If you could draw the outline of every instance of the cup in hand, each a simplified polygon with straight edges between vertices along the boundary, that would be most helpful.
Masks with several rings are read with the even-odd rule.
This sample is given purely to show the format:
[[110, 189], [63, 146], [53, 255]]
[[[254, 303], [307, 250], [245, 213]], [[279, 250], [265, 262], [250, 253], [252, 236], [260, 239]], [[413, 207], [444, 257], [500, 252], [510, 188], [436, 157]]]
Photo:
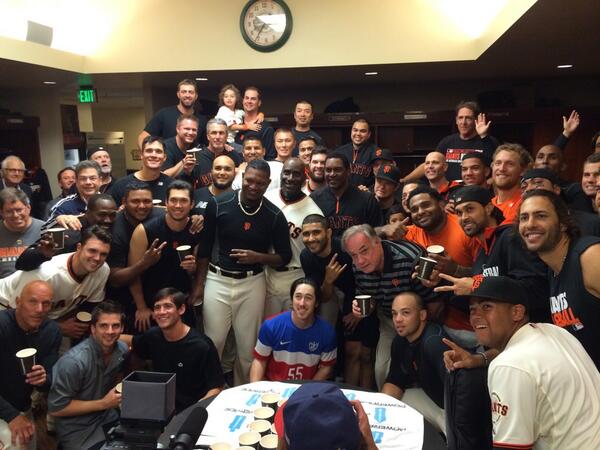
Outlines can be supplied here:
[[32, 371], [32, 367], [36, 364], [36, 356], [37, 350], [34, 348], [26, 348], [17, 352], [15, 356], [19, 359], [21, 366], [23, 375], [26, 375]]
[[443, 246], [439, 245], [431, 245], [426, 248], [428, 255], [434, 255], [441, 256], [445, 255], [445, 249]]
[[92, 315], [88, 312], [84, 311], [81, 311], [76, 314], [76, 318], [79, 322], [84, 323], [90, 323], [92, 319]]
[[419, 265], [418, 269], [417, 278], [429, 281], [434, 268], [437, 263], [437, 261], [431, 258], [425, 257], [419, 257]]
[[368, 316], [371, 312], [371, 296], [369, 295], [357, 295], [355, 298], [357, 302], [362, 316], [364, 317]]
[[184, 261], [185, 257], [192, 254], [192, 249], [190, 245], [182, 245], [175, 248], [178, 253], [180, 261]]
[[66, 230], [65, 228], [58, 227], [56, 228], [51, 228], [46, 231], [51, 234], [54, 247], [54, 249], [59, 250], [64, 248], [64, 234]]

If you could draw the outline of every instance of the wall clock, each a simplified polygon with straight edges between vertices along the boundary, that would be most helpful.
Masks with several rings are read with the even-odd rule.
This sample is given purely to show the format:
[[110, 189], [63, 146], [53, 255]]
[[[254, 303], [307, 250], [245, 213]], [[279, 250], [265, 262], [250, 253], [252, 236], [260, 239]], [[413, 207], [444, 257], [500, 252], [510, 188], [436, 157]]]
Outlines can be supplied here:
[[255, 1], [251, 0], [245, 6], [240, 17], [240, 25], [241, 33], [244, 39], [249, 46], [258, 51], [265, 52], [270, 52], [278, 49], [284, 45], [288, 39], [291, 33], [293, 24], [291, 12], [286, 3], [282, 0], [265, 0]]

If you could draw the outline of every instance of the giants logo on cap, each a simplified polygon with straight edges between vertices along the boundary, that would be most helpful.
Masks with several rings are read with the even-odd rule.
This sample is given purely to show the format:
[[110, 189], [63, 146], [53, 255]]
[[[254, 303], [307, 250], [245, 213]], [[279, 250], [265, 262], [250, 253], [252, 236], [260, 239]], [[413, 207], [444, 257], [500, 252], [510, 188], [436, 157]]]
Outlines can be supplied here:
[[479, 274], [477, 275], [475, 275], [471, 278], [473, 278], [473, 284], [472, 289], [474, 290], [478, 288], [483, 280], [483, 275]]
[[384, 173], [388, 174], [391, 170], [391, 166], [387, 165], [385, 165], [383, 169]]
[[251, 227], [251, 223], [249, 222], [244, 222], [243, 227], [244, 231], [249, 231]]
[[377, 150], [376, 148], [375, 155], [377, 157], [378, 157], [382, 155], [382, 150], [378, 148]]

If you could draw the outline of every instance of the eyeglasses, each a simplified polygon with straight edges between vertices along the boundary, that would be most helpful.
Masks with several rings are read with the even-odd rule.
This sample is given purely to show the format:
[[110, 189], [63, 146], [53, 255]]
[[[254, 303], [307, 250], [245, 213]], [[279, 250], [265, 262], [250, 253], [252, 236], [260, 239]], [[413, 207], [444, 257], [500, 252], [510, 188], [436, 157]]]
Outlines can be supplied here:
[[14, 208], [16, 209], [11, 209], [4, 211], [2, 211], [2, 215], [7, 216], [18, 216], [22, 215], [25, 211], [25, 208]]

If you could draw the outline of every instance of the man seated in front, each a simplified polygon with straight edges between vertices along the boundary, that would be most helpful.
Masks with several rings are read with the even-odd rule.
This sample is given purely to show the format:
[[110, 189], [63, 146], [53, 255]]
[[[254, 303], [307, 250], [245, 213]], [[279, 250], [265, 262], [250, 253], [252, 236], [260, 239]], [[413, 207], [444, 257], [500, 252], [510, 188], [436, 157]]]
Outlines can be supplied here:
[[211, 339], [181, 321], [186, 309], [186, 295], [174, 288], [168, 287], [158, 291], [154, 299], [153, 308], [153, 317], [158, 326], [153, 327], [138, 336], [122, 336], [123, 340], [131, 345], [134, 366], [140, 366], [141, 360], [150, 361], [153, 372], [176, 373], [176, 411], [179, 412], [202, 399], [216, 395], [223, 389], [224, 379], [216, 349]]
[[444, 396], [444, 384], [447, 371], [444, 364], [443, 355], [449, 348], [441, 339], [448, 338], [441, 325], [427, 320], [427, 309], [421, 297], [416, 293], [408, 291], [398, 294], [394, 299], [392, 305], [392, 318], [397, 334], [392, 342], [390, 371], [382, 388], [382, 392], [404, 402], [418, 411], [439, 430], [445, 432]]
[[60, 449], [65, 450], [99, 449], [104, 439], [103, 425], [113, 422], [120, 417], [117, 409], [121, 401], [121, 394], [116, 390], [116, 386], [122, 375], [128, 349], [125, 343], [118, 341], [124, 326], [124, 316], [119, 305], [108, 300], [97, 305], [92, 312], [91, 335], [86, 339], [63, 355], [54, 366], [52, 385], [48, 399], [48, 412], [56, 418], [56, 429]]
[[254, 358], [250, 371], [250, 382], [264, 380], [277, 381], [297, 379], [308, 380], [326, 380], [331, 377], [337, 354], [336, 336], [333, 326], [316, 316], [316, 310], [320, 301], [320, 287], [309, 278], [299, 278], [292, 283], [290, 293], [292, 300], [292, 309], [267, 319], [260, 328], [258, 339], [254, 351]]

